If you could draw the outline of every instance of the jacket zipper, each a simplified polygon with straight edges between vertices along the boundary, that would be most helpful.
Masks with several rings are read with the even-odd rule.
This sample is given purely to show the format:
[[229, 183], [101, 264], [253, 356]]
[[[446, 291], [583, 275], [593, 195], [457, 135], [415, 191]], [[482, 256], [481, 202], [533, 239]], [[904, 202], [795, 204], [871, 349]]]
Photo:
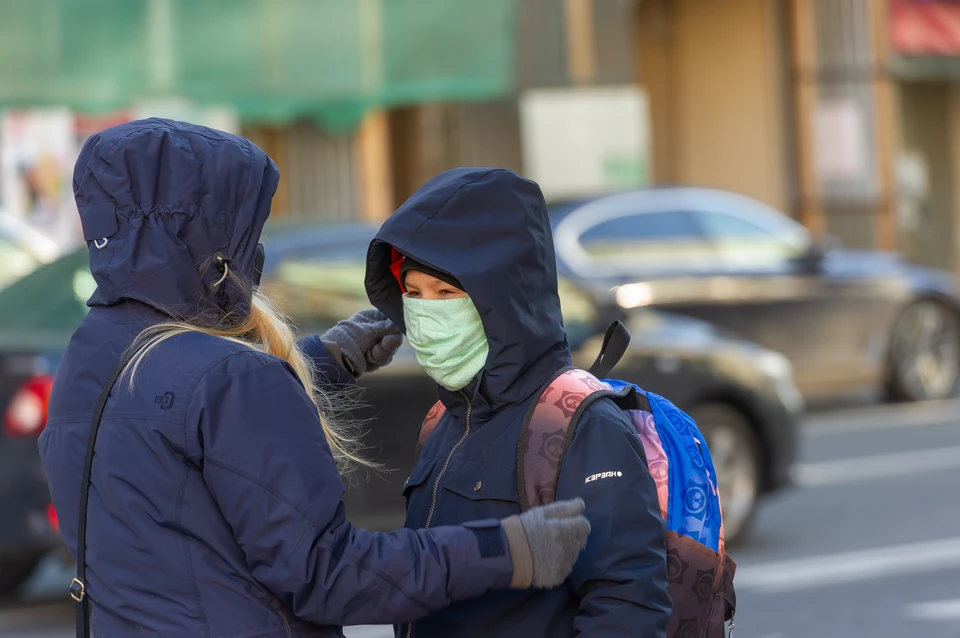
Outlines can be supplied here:
[[287, 638], [292, 638], [291, 628], [285, 614], [282, 610], [282, 604], [278, 598], [276, 601], [276, 610], [278, 614], [281, 618], [284, 624]]
[[[461, 392], [459, 394], [464, 400], [467, 406], [465, 421], [465, 428], [463, 434], [450, 451], [442, 467], [434, 484], [431, 499], [431, 504], [425, 524], [424, 529], [429, 528], [435, 511], [437, 502], [439, 485], [447, 469], [454, 454], [470, 432], [470, 419], [472, 411], [472, 405], [469, 399], [465, 393]], [[413, 623], [409, 622], [405, 638], [411, 638]]]

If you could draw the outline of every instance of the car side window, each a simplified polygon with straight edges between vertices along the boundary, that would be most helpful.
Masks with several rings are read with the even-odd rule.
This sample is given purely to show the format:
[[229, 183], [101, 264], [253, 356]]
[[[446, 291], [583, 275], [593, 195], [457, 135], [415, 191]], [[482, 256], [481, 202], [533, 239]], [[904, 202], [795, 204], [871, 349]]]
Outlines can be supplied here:
[[788, 239], [782, 237], [770, 230], [739, 216], [718, 212], [696, 212], [697, 219], [715, 244], [720, 255], [728, 265], [746, 267], [773, 265], [798, 257], [802, 253], [802, 249]]
[[657, 270], [671, 268], [681, 264], [686, 268], [709, 268], [717, 263], [715, 251], [690, 213], [682, 211], [666, 211], [629, 215], [603, 221], [585, 230], [580, 236], [579, 241], [582, 247], [598, 265]]
[[261, 286], [266, 294], [277, 301], [281, 308], [296, 324], [300, 330], [306, 333], [322, 332], [331, 327], [338, 321], [370, 307], [364, 285], [366, 243], [338, 245], [333, 251], [327, 249], [287, 254], [281, 257], [281, 261], [264, 273]]

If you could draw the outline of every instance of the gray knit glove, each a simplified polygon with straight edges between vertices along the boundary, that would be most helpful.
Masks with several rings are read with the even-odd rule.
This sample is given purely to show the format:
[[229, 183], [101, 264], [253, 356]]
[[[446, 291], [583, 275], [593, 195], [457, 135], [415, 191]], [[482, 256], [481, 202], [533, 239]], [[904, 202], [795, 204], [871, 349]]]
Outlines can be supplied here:
[[320, 338], [332, 353], [340, 359], [347, 371], [357, 378], [368, 372], [372, 372], [389, 363], [402, 343], [403, 337], [398, 327], [378, 310], [368, 309], [357, 313], [349, 319], [341, 321], [325, 333]]
[[546, 589], [561, 585], [570, 574], [581, 550], [585, 547], [590, 530], [590, 524], [583, 514], [585, 506], [583, 499], [577, 498], [531, 509], [521, 514], [502, 519], [501, 524], [507, 537], [514, 570], [511, 588], [524, 589], [531, 587]]

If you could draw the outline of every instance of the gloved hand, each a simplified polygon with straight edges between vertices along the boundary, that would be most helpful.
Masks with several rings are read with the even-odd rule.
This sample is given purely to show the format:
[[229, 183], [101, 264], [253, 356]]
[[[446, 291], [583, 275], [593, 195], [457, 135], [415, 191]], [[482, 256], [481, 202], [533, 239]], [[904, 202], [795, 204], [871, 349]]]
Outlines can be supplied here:
[[590, 524], [583, 514], [585, 503], [578, 498], [533, 508], [521, 514], [502, 519], [501, 524], [507, 537], [514, 570], [511, 588], [522, 589], [533, 587], [546, 589], [558, 586], [563, 583], [572, 570], [581, 550], [585, 547], [590, 530]]
[[402, 343], [403, 338], [399, 328], [382, 313], [375, 309], [360, 311], [349, 319], [341, 321], [319, 338], [326, 344], [332, 344], [335, 348], [329, 348], [335, 356], [339, 353], [345, 368], [356, 378], [368, 372], [372, 372], [389, 363]]

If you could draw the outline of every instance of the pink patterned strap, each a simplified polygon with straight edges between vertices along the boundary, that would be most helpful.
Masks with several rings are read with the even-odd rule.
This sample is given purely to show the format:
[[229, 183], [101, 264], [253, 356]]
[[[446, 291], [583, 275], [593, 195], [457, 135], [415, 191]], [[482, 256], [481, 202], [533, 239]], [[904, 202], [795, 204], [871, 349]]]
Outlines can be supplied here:
[[571, 369], [563, 372], [546, 387], [528, 415], [521, 432], [518, 460], [518, 483], [522, 510], [526, 510], [532, 507], [553, 502], [556, 498], [556, 493], [563, 456], [575, 432], [576, 424], [583, 410], [593, 399], [618, 394], [610, 387], [585, 370]]
[[667, 521], [667, 515], [669, 500], [669, 459], [664, 450], [656, 425], [656, 419], [650, 411], [642, 410], [631, 414], [634, 428], [640, 439], [643, 446], [648, 468], [656, 484], [660, 509], [663, 519]]
[[424, 419], [418, 437], [417, 455], [419, 455], [428, 439], [447, 410], [441, 401], [437, 401], [431, 408]]

